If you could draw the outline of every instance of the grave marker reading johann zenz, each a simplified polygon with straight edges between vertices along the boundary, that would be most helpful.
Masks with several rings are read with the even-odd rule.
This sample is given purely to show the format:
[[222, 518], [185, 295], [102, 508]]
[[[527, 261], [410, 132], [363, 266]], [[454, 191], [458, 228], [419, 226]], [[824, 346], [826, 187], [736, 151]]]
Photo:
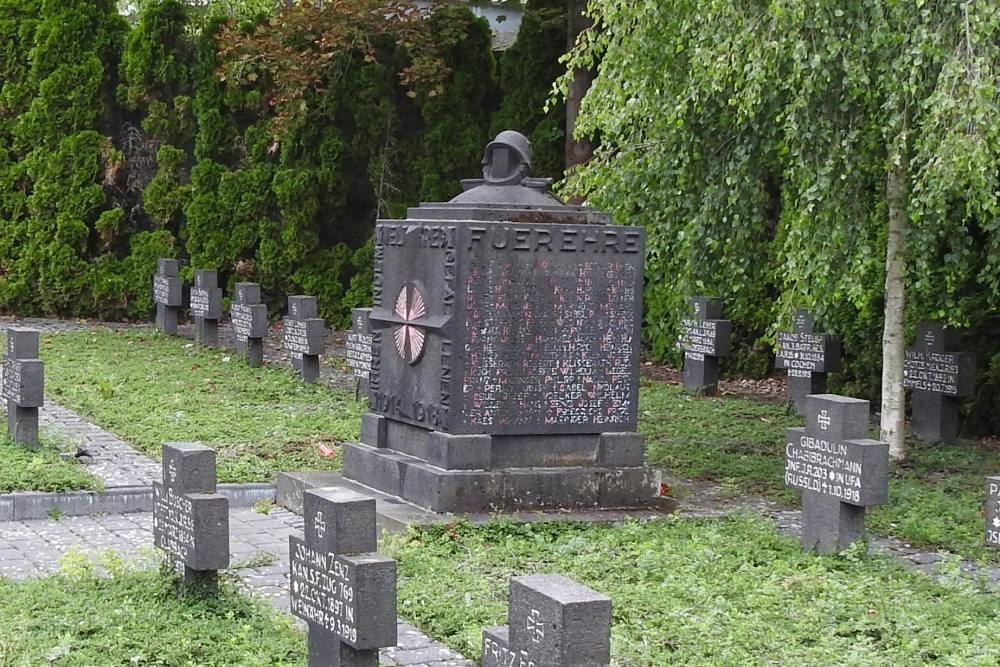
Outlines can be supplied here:
[[681, 332], [677, 345], [684, 353], [683, 380], [684, 387], [690, 390], [711, 395], [716, 393], [719, 374], [719, 358], [729, 356], [731, 341], [731, 322], [722, 318], [722, 303], [719, 299], [696, 296], [690, 300], [693, 317], [681, 320]]
[[841, 551], [864, 535], [865, 506], [886, 504], [888, 493], [888, 443], [868, 439], [869, 401], [830, 394], [807, 396], [807, 426], [786, 429], [786, 448], [785, 485], [802, 490], [802, 544], [805, 549], [825, 553]]
[[163, 481], [153, 483], [153, 530], [155, 546], [164, 550], [184, 565], [182, 590], [217, 591], [217, 570], [229, 567], [229, 500], [216, 492], [216, 464], [215, 451], [199, 443], [164, 443], [162, 450]]
[[243, 355], [249, 366], [254, 367], [260, 366], [263, 362], [263, 339], [267, 332], [267, 306], [261, 303], [261, 289], [259, 284], [253, 283], [237, 283], [235, 287], [235, 296], [230, 306], [230, 314], [237, 351]]
[[199, 269], [195, 273], [195, 282], [190, 291], [190, 308], [195, 321], [195, 341], [202, 346], [214, 347], [218, 345], [218, 324], [222, 311], [222, 291], [218, 286], [218, 279], [216, 270]]
[[290, 354], [293, 368], [307, 384], [315, 382], [319, 376], [320, 356], [325, 348], [325, 321], [317, 317], [318, 307], [316, 296], [288, 296], [288, 315], [283, 318], [283, 346]]
[[795, 312], [793, 331], [778, 333], [777, 367], [787, 369], [787, 390], [789, 400], [793, 402], [798, 413], [804, 416], [806, 407], [806, 396], [810, 394], [823, 394], [826, 390], [826, 373], [838, 370], [840, 361], [840, 344], [837, 338], [814, 330], [812, 314], [803, 309], [799, 309]]
[[3, 363], [2, 397], [6, 404], [8, 436], [14, 441], [35, 448], [39, 443], [39, 409], [44, 403], [43, 385], [44, 379], [43, 363], [39, 358], [39, 331], [12, 327], [7, 330], [6, 354]]
[[975, 376], [975, 360], [973, 355], [951, 351], [960, 345], [960, 332], [932, 322], [923, 322], [919, 325], [915, 346], [905, 351], [903, 388], [912, 389], [912, 407], [911, 428], [914, 436], [921, 440], [932, 442], [953, 440], [957, 437], [959, 398], [973, 395]]
[[308, 623], [309, 667], [379, 667], [379, 648], [393, 646], [397, 643], [396, 562], [377, 553], [375, 499], [344, 489], [306, 490], [303, 497], [304, 540], [294, 535], [289, 537], [291, 613]]
[[183, 286], [179, 274], [179, 262], [174, 259], [160, 258], [158, 262], [158, 268], [153, 280], [153, 299], [156, 305], [156, 320], [158, 328], [165, 333], [176, 336], [178, 319], [183, 300]]

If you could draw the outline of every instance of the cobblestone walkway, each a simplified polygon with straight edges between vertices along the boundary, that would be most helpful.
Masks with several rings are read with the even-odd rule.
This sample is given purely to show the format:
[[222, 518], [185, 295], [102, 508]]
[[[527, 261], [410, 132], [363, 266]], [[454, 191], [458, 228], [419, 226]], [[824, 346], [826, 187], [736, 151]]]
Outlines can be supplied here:
[[[0, 522], [0, 576], [21, 579], [52, 573], [58, 569], [60, 556], [74, 548], [90, 554], [103, 550], [111, 550], [123, 557], [153, 565], [159, 560], [152, 546], [152, 513], [133, 513], [121, 515], [100, 515], [89, 517], [67, 517], [57, 520]], [[230, 571], [238, 575], [248, 590], [266, 599], [283, 611], [288, 611], [288, 536], [301, 533], [303, 519], [283, 509], [275, 509], [266, 515], [250, 509], [238, 508], [230, 512], [231, 560]], [[473, 663], [426, 636], [414, 626], [399, 619], [397, 647], [382, 650], [382, 664], [394, 667], [473, 667]]]

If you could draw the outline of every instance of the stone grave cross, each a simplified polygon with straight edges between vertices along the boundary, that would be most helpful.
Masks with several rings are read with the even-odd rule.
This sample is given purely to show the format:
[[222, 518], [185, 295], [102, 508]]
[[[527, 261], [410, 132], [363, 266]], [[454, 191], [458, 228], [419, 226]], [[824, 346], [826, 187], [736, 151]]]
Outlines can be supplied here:
[[267, 331], [267, 306], [261, 303], [261, 289], [258, 283], [236, 283], [235, 290], [235, 297], [230, 306], [230, 313], [237, 351], [244, 356], [249, 366], [254, 367], [260, 366], [263, 362], [263, 340]]
[[217, 570], [228, 567], [230, 555], [229, 544], [229, 500], [216, 492], [216, 458], [214, 450], [199, 443], [175, 443], [163, 443], [162, 452], [163, 481], [153, 483], [153, 525], [154, 545], [165, 551], [184, 565], [181, 587], [184, 592], [193, 590], [210, 593], [217, 592]]
[[948, 351], [956, 349], [960, 342], [960, 332], [933, 322], [923, 322], [919, 325], [915, 346], [905, 350], [903, 387], [913, 391], [911, 429], [917, 439], [933, 442], [954, 440], [957, 436], [959, 398], [973, 395], [975, 376], [975, 360], [972, 354]]
[[218, 321], [221, 317], [222, 307], [222, 291], [218, 286], [217, 270], [200, 269], [195, 272], [195, 281], [190, 293], [190, 308], [195, 321], [195, 339], [198, 344], [203, 346], [214, 347], [218, 345]]
[[830, 394], [808, 395], [806, 400], [807, 426], [786, 429], [786, 462], [784, 479], [787, 486], [802, 490], [802, 544], [805, 549], [825, 553], [841, 551], [864, 535], [865, 506], [886, 504], [888, 495], [888, 443], [868, 439], [869, 401]]
[[815, 331], [812, 313], [804, 309], [797, 309], [794, 318], [792, 332], [782, 332], [778, 334], [777, 367], [787, 369], [787, 390], [789, 400], [793, 402], [798, 414], [805, 416], [806, 395], [826, 393], [826, 373], [839, 370], [841, 353], [839, 340], [833, 336]]
[[352, 313], [352, 327], [346, 337], [346, 360], [358, 382], [357, 395], [365, 397], [368, 393], [368, 381], [372, 363], [372, 346], [373, 342], [369, 320], [371, 308], [353, 308]]
[[4, 360], [2, 394], [6, 402], [8, 435], [14, 441], [32, 448], [39, 447], [39, 408], [44, 404], [43, 385], [43, 363], [39, 358], [39, 331], [12, 327], [7, 330], [7, 340], [6, 353]]
[[176, 259], [159, 258], [157, 271], [153, 279], [153, 295], [157, 310], [156, 317], [157, 327], [165, 333], [176, 336], [178, 319], [183, 300], [183, 289], [182, 282], [179, 276], [179, 263]]
[[509, 625], [484, 629], [481, 667], [603, 667], [610, 664], [611, 602], [609, 598], [562, 575], [550, 574], [511, 578], [508, 617]]
[[731, 322], [722, 318], [722, 304], [719, 299], [696, 296], [690, 302], [694, 316], [681, 320], [681, 332], [677, 345], [684, 353], [683, 385], [689, 390], [709, 394], [716, 394], [719, 372], [719, 357], [728, 356], [730, 352]]
[[985, 511], [986, 525], [985, 541], [987, 546], [1000, 548], [1000, 477], [987, 477], [987, 495]]
[[377, 553], [375, 499], [340, 487], [305, 491], [303, 498], [304, 540], [294, 535], [289, 536], [291, 613], [308, 623], [308, 666], [313, 667], [379, 667], [379, 648], [395, 646], [397, 641], [396, 562]]
[[305, 383], [314, 383], [319, 377], [320, 356], [325, 348], [325, 321], [318, 317], [318, 308], [316, 296], [288, 296], [288, 315], [283, 318], [283, 346], [290, 354], [293, 367]]

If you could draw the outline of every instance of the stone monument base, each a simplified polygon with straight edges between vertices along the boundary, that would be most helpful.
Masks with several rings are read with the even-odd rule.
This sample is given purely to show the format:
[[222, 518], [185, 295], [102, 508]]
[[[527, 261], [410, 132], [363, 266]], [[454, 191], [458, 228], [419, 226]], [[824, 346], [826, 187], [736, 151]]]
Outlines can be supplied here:
[[369, 413], [363, 416], [361, 442], [345, 444], [343, 452], [343, 476], [436, 513], [465, 513], [566, 508], [622, 509], [662, 506], [659, 472], [643, 466], [644, 442], [638, 433], [612, 433], [564, 435], [452, 435], [422, 429]]

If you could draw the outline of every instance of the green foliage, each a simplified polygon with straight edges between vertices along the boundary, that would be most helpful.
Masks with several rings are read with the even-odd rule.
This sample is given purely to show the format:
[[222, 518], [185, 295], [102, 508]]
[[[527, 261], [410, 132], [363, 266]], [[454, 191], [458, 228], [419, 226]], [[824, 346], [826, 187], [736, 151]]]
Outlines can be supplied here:
[[[599, 75], [584, 102], [579, 130], [602, 139], [596, 158], [572, 186], [621, 221], [643, 225], [648, 229], [647, 336], [657, 356], [677, 359], [671, 347], [688, 295], [706, 293], [722, 297], [745, 345], [770, 342], [796, 306], [813, 309], [819, 322], [844, 338], [848, 358], [842, 383], [865, 396], [877, 393], [885, 268], [887, 214], [886, 184], [890, 165], [903, 164], [908, 198], [908, 322], [927, 318], [970, 327], [988, 359], [998, 352], [994, 313], [1000, 303], [1000, 229], [996, 198], [1000, 166], [1000, 80], [1000, 11], [994, 2], [855, 2], [787, 0], [763, 4], [754, 1], [596, 0], [589, 4], [599, 28], [587, 33], [572, 62], [584, 66], [600, 60]], [[997, 429], [996, 409], [979, 413]]]
[[139, 569], [110, 554], [85, 554], [72, 551], [64, 557], [59, 574], [18, 582], [0, 577], [0, 599], [18, 603], [0, 605], [0, 655], [10, 665], [149, 665], [156, 664], [213, 666], [302, 664], [306, 659], [306, 637], [294, 628], [291, 618], [271, 608], [266, 602], [243, 595], [232, 580], [223, 579], [219, 597], [196, 596], [178, 597], [174, 591], [178, 578], [164, 569]]
[[480, 655], [482, 627], [504, 624], [509, 577], [540, 573], [562, 573], [612, 598], [612, 664], [616, 667], [659, 667], [665, 665], [886, 665], [909, 664], [994, 665], [1000, 658], [1000, 646], [982, 639], [1000, 630], [1000, 601], [958, 581], [939, 583], [921, 573], [908, 572], [886, 558], [867, 556], [862, 545], [841, 556], [818, 557], [804, 553], [796, 540], [777, 535], [773, 522], [751, 514], [720, 521], [675, 519], [610, 526], [563, 523], [517, 524], [497, 521], [479, 527], [463, 523], [420, 529], [385, 538], [381, 548], [399, 562], [399, 613], [470, 658]]
[[[300, 469], [320, 470], [339, 467], [339, 460], [320, 457], [317, 447], [324, 443], [332, 446], [356, 437], [361, 407], [348, 392], [302, 383], [284, 368], [250, 369], [227, 353], [199, 350], [174, 338], [136, 332], [126, 333], [97, 329], [86, 332], [62, 333], [44, 337], [41, 353], [46, 363], [46, 388], [54, 400], [79, 412], [157, 458], [163, 441], [197, 440], [217, 449], [219, 482], [268, 481], [277, 471]], [[151, 376], [148, 369], [156, 367], [157, 372]]]
[[0, 434], [0, 494], [22, 491], [62, 492], [76, 490], [101, 490], [103, 485], [98, 479], [92, 476], [80, 465], [73, 461], [65, 461], [59, 457], [60, 449], [47, 435], [43, 433], [41, 446], [37, 449], [33, 450], [12, 441], [6, 435], [6, 422], [0, 419], [0, 426], [5, 434]]

